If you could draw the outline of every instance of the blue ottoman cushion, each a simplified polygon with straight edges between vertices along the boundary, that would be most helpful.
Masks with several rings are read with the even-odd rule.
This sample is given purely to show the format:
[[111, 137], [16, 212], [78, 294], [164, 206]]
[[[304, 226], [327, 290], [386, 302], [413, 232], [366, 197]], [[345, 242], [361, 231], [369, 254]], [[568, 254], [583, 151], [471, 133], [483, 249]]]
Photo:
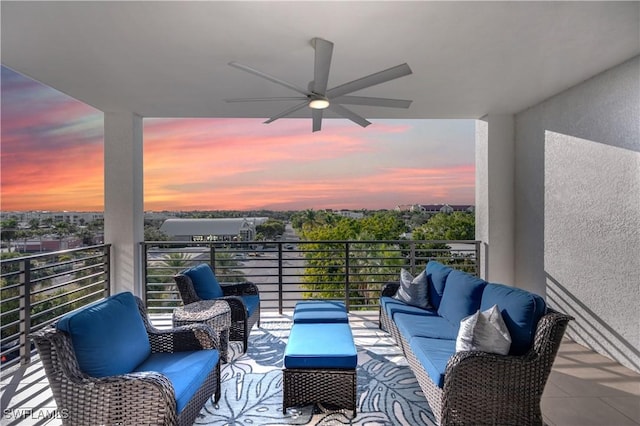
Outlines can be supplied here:
[[294, 323], [348, 323], [348, 316], [344, 303], [339, 301], [307, 301], [305, 302], [298, 302], [295, 307], [293, 317]]
[[349, 324], [341, 323], [331, 323], [325, 324], [321, 323], [309, 324], [293, 324], [285, 350], [284, 361], [285, 368], [347, 369], [355, 369], [357, 365], [357, 353], [352, 334]]

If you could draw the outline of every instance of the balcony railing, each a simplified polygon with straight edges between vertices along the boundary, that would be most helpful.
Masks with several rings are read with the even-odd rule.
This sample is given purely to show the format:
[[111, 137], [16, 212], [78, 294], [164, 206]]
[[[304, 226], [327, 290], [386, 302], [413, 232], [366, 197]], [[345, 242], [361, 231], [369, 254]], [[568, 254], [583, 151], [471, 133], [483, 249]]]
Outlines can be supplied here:
[[[376, 240], [372, 241], [312, 241], [240, 242], [142, 242], [145, 285], [144, 298], [150, 314], [167, 314], [182, 303], [172, 277], [185, 268], [204, 262], [213, 265], [220, 282], [253, 281], [261, 291], [261, 309], [280, 313], [293, 308], [297, 301], [310, 298], [328, 298], [345, 301], [350, 311], [376, 309], [381, 288], [388, 281], [397, 280], [400, 268], [404, 267], [416, 275], [431, 258], [478, 275], [479, 255], [479, 241], [432, 241]], [[110, 295], [110, 245], [94, 246], [3, 260], [1, 266], [0, 313], [2, 367], [29, 363], [33, 350], [28, 337], [30, 333], [44, 327], [69, 312]]]
[[0, 269], [0, 310], [1, 348], [2, 366], [8, 367], [18, 363], [25, 364], [30, 361], [32, 349], [28, 336], [32, 332], [44, 327], [67, 313], [110, 294], [110, 245], [97, 245], [80, 248], [3, 260]]
[[459, 269], [478, 275], [479, 271], [479, 241], [372, 240], [367, 241], [295, 241], [257, 242], [143, 242], [144, 271], [146, 286], [145, 302], [151, 313], [168, 313], [182, 303], [172, 276], [185, 268], [206, 262], [213, 266], [218, 280], [224, 282], [252, 281], [259, 286], [261, 297], [261, 309], [277, 311], [281, 314], [286, 309], [292, 309], [297, 301], [310, 298], [327, 298], [344, 301], [350, 311], [377, 309], [380, 290], [386, 282], [398, 279], [400, 268], [406, 268], [415, 275], [432, 259], [452, 265]]

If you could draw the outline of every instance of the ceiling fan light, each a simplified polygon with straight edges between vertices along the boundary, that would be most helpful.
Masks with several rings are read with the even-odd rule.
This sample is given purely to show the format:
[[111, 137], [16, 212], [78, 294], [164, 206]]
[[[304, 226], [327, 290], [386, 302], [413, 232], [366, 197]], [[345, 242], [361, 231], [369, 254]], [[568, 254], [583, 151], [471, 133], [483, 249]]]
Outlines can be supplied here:
[[329, 101], [326, 99], [314, 99], [309, 102], [309, 107], [313, 109], [325, 109], [330, 106], [329, 105]]

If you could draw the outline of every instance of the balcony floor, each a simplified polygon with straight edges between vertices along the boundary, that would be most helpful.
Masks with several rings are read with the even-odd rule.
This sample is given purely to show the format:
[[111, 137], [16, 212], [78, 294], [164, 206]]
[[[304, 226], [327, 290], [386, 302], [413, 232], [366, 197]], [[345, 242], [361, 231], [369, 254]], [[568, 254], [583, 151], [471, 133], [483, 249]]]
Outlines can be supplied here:
[[[543, 397], [542, 406], [545, 421], [549, 426], [598, 425], [640, 425], [640, 375], [571, 341], [565, 340], [561, 347]], [[240, 345], [234, 342], [230, 349], [233, 353], [233, 362], [223, 365], [222, 373], [223, 385], [223, 396], [217, 409], [210, 403], [206, 405], [196, 424], [224, 424], [229, 422], [228, 410], [235, 410], [234, 404], [242, 404], [238, 389], [245, 385], [235, 378], [248, 376], [251, 368], [256, 378], [267, 377], [270, 370], [276, 378], [280, 368], [273, 367], [281, 360], [282, 341], [278, 337], [286, 337], [291, 316], [267, 312], [262, 314], [262, 329], [253, 331], [252, 338], [259, 339], [260, 346], [244, 355], [240, 353]], [[55, 407], [43, 369], [37, 358], [27, 367], [8, 369], [2, 372], [1, 397], [3, 412], [1, 425], [58, 425], [62, 422], [49, 416]], [[402, 380], [402, 374], [407, 374], [406, 361], [387, 334], [378, 329], [376, 312], [366, 312], [349, 315], [357, 346], [367, 349], [364, 358], [359, 351], [359, 363], [369, 356], [398, 366], [402, 372], [397, 380], [407, 386], [417, 388], [415, 380]], [[286, 416], [280, 415], [282, 423], [301, 424], [315, 424], [317, 419], [327, 417], [326, 413], [306, 413], [302, 410], [290, 410]], [[352, 424], [368, 421], [368, 424], [389, 424], [379, 418], [396, 419], [392, 424], [412, 424], [416, 422], [399, 422], [396, 413], [391, 413], [393, 405], [389, 404], [389, 415], [381, 414], [377, 421], [373, 414], [363, 410]], [[269, 397], [272, 402], [270, 410], [274, 413], [280, 409], [281, 395], [275, 390]], [[416, 395], [410, 392], [413, 406], [419, 406], [426, 403], [420, 392]], [[171, 320], [166, 317], [156, 317], [153, 322], [159, 327], [168, 326]], [[334, 413], [333, 422], [346, 421], [343, 413]], [[261, 424], [260, 420], [269, 417], [264, 414], [260, 417], [253, 417], [253, 424]], [[31, 409], [31, 415], [18, 420], [17, 415]], [[279, 350], [269, 350], [269, 343], [280, 346]], [[310, 421], [305, 423], [304, 417], [308, 415]], [[277, 389], [279, 380], [273, 380]], [[259, 386], [268, 385], [260, 381]], [[409, 373], [407, 379], [414, 379]], [[273, 419], [267, 422], [273, 424]]]

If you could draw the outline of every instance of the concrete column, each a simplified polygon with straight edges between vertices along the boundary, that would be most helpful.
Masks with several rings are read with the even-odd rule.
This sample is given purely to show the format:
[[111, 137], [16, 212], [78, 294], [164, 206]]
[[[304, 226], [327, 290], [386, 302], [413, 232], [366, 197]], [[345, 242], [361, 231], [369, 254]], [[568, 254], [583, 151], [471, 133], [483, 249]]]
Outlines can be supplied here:
[[105, 243], [112, 243], [111, 294], [129, 290], [137, 295], [142, 295], [142, 269], [140, 243], [144, 238], [143, 185], [143, 142], [142, 117], [128, 112], [104, 112], [104, 148], [105, 202], [104, 222], [105, 230]]
[[514, 151], [514, 117], [510, 115], [490, 115], [476, 121], [476, 239], [482, 241], [481, 258], [481, 277], [487, 280], [515, 286], [514, 277], [515, 206], [514, 199]]

